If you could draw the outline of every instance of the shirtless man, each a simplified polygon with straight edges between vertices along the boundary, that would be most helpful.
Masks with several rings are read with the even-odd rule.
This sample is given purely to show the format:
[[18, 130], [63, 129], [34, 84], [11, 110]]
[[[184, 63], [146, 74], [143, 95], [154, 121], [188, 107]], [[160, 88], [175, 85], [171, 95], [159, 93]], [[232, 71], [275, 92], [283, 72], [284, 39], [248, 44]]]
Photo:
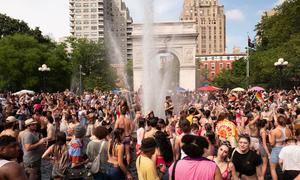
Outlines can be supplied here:
[[27, 180], [27, 177], [24, 170], [22, 166], [21, 166], [17, 163], [11, 160], [17, 157], [19, 153], [19, 147], [16, 138], [9, 136], [5, 135], [0, 137], [0, 179], [11, 180]]
[[123, 128], [125, 132], [125, 138], [123, 142], [123, 143], [125, 146], [126, 159], [128, 164], [130, 163], [130, 145], [132, 129], [132, 121], [126, 117], [126, 114], [128, 109], [126, 105], [120, 107], [120, 116], [116, 121], [114, 129], [121, 128]]

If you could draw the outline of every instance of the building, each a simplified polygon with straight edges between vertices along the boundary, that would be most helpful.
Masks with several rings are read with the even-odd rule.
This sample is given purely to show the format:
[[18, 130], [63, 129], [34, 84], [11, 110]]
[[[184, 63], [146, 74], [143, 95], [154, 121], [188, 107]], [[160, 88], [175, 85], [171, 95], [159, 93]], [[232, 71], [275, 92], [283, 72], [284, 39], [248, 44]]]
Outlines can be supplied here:
[[240, 53], [238, 54], [225, 54], [219, 55], [221, 54], [203, 55], [197, 56], [196, 59], [199, 62], [200, 74], [203, 77], [200, 77], [201, 81], [210, 81], [214, 79], [217, 75], [219, 75], [222, 70], [228, 70], [232, 68], [232, 64], [233, 62], [242, 58], [246, 58], [247, 54], [245, 53]]
[[69, 0], [70, 6], [70, 17], [71, 35], [76, 37], [85, 38], [95, 41], [102, 40], [107, 41], [111, 41], [113, 37], [113, 41], [105, 44], [114, 44], [118, 46], [122, 60], [132, 59], [132, 48], [131, 33], [132, 29], [131, 25], [132, 23], [132, 18], [130, 17], [128, 9], [125, 4], [122, 0], [112, 0], [108, 1], [102, 0]]
[[182, 21], [195, 21], [197, 24], [197, 31], [199, 34], [197, 40], [197, 48], [196, 55], [201, 55], [224, 54], [226, 45], [225, 28], [226, 23], [225, 21], [224, 6], [219, 5], [217, 0], [184, 0], [183, 10], [180, 19]]

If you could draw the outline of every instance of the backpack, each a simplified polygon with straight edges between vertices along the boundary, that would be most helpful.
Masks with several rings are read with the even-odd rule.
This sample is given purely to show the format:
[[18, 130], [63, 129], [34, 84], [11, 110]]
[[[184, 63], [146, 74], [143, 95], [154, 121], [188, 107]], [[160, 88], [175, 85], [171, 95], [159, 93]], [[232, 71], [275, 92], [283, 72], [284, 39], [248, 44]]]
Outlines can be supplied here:
[[100, 144], [100, 147], [99, 152], [95, 159], [94, 160], [91, 165], [90, 172], [93, 174], [95, 174], [99, 172], [100, 170], [101, 172], [101, 155], [103, 148], [103, 146], [105, 142], [103, 140]]

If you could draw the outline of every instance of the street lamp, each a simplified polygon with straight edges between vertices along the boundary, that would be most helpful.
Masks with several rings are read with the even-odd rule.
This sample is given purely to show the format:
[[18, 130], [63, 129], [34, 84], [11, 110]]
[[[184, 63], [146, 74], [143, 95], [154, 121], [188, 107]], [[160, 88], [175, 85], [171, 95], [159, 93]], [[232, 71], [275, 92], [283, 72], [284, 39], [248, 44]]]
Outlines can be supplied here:
[[50, 68], [45, 64], [42, 65], [42, 66], [38, 68], [38, 72], [39, 70], [43, 75], [43, 86], [44, 92], [46, 89], [46, 83], [45, 85], [46, 81], [46, 72], [49, 72], [50, 70]]
[[279, 69], [280, 75], [280, 80], [279, 78], [280, 82], [280, 88], [282, 88], [282, 72], [283, 68], [287, 66], [288, 65], [288, 61], [284, 61], [284, 59], [283, 58], [279, 58], [277, 62], [274, 63], [275, 68]]

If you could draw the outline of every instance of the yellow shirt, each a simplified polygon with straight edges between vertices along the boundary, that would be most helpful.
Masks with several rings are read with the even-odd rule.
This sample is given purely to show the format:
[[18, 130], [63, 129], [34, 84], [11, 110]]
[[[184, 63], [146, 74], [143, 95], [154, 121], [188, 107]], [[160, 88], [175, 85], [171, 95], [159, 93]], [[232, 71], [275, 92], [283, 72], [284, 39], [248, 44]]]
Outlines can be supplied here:
[[159, 180], [159, 176], [157, 174], [156, 168], [154, 162], [150, 159], [147, 157], [141, 155], [137, 158], [136, 163], [136, 164], [138, 175], [138, 179], [141, 180]]
[[186, 118], [190, 123], [191, 126], [193, 122], [193, 115], [190, 115]]

